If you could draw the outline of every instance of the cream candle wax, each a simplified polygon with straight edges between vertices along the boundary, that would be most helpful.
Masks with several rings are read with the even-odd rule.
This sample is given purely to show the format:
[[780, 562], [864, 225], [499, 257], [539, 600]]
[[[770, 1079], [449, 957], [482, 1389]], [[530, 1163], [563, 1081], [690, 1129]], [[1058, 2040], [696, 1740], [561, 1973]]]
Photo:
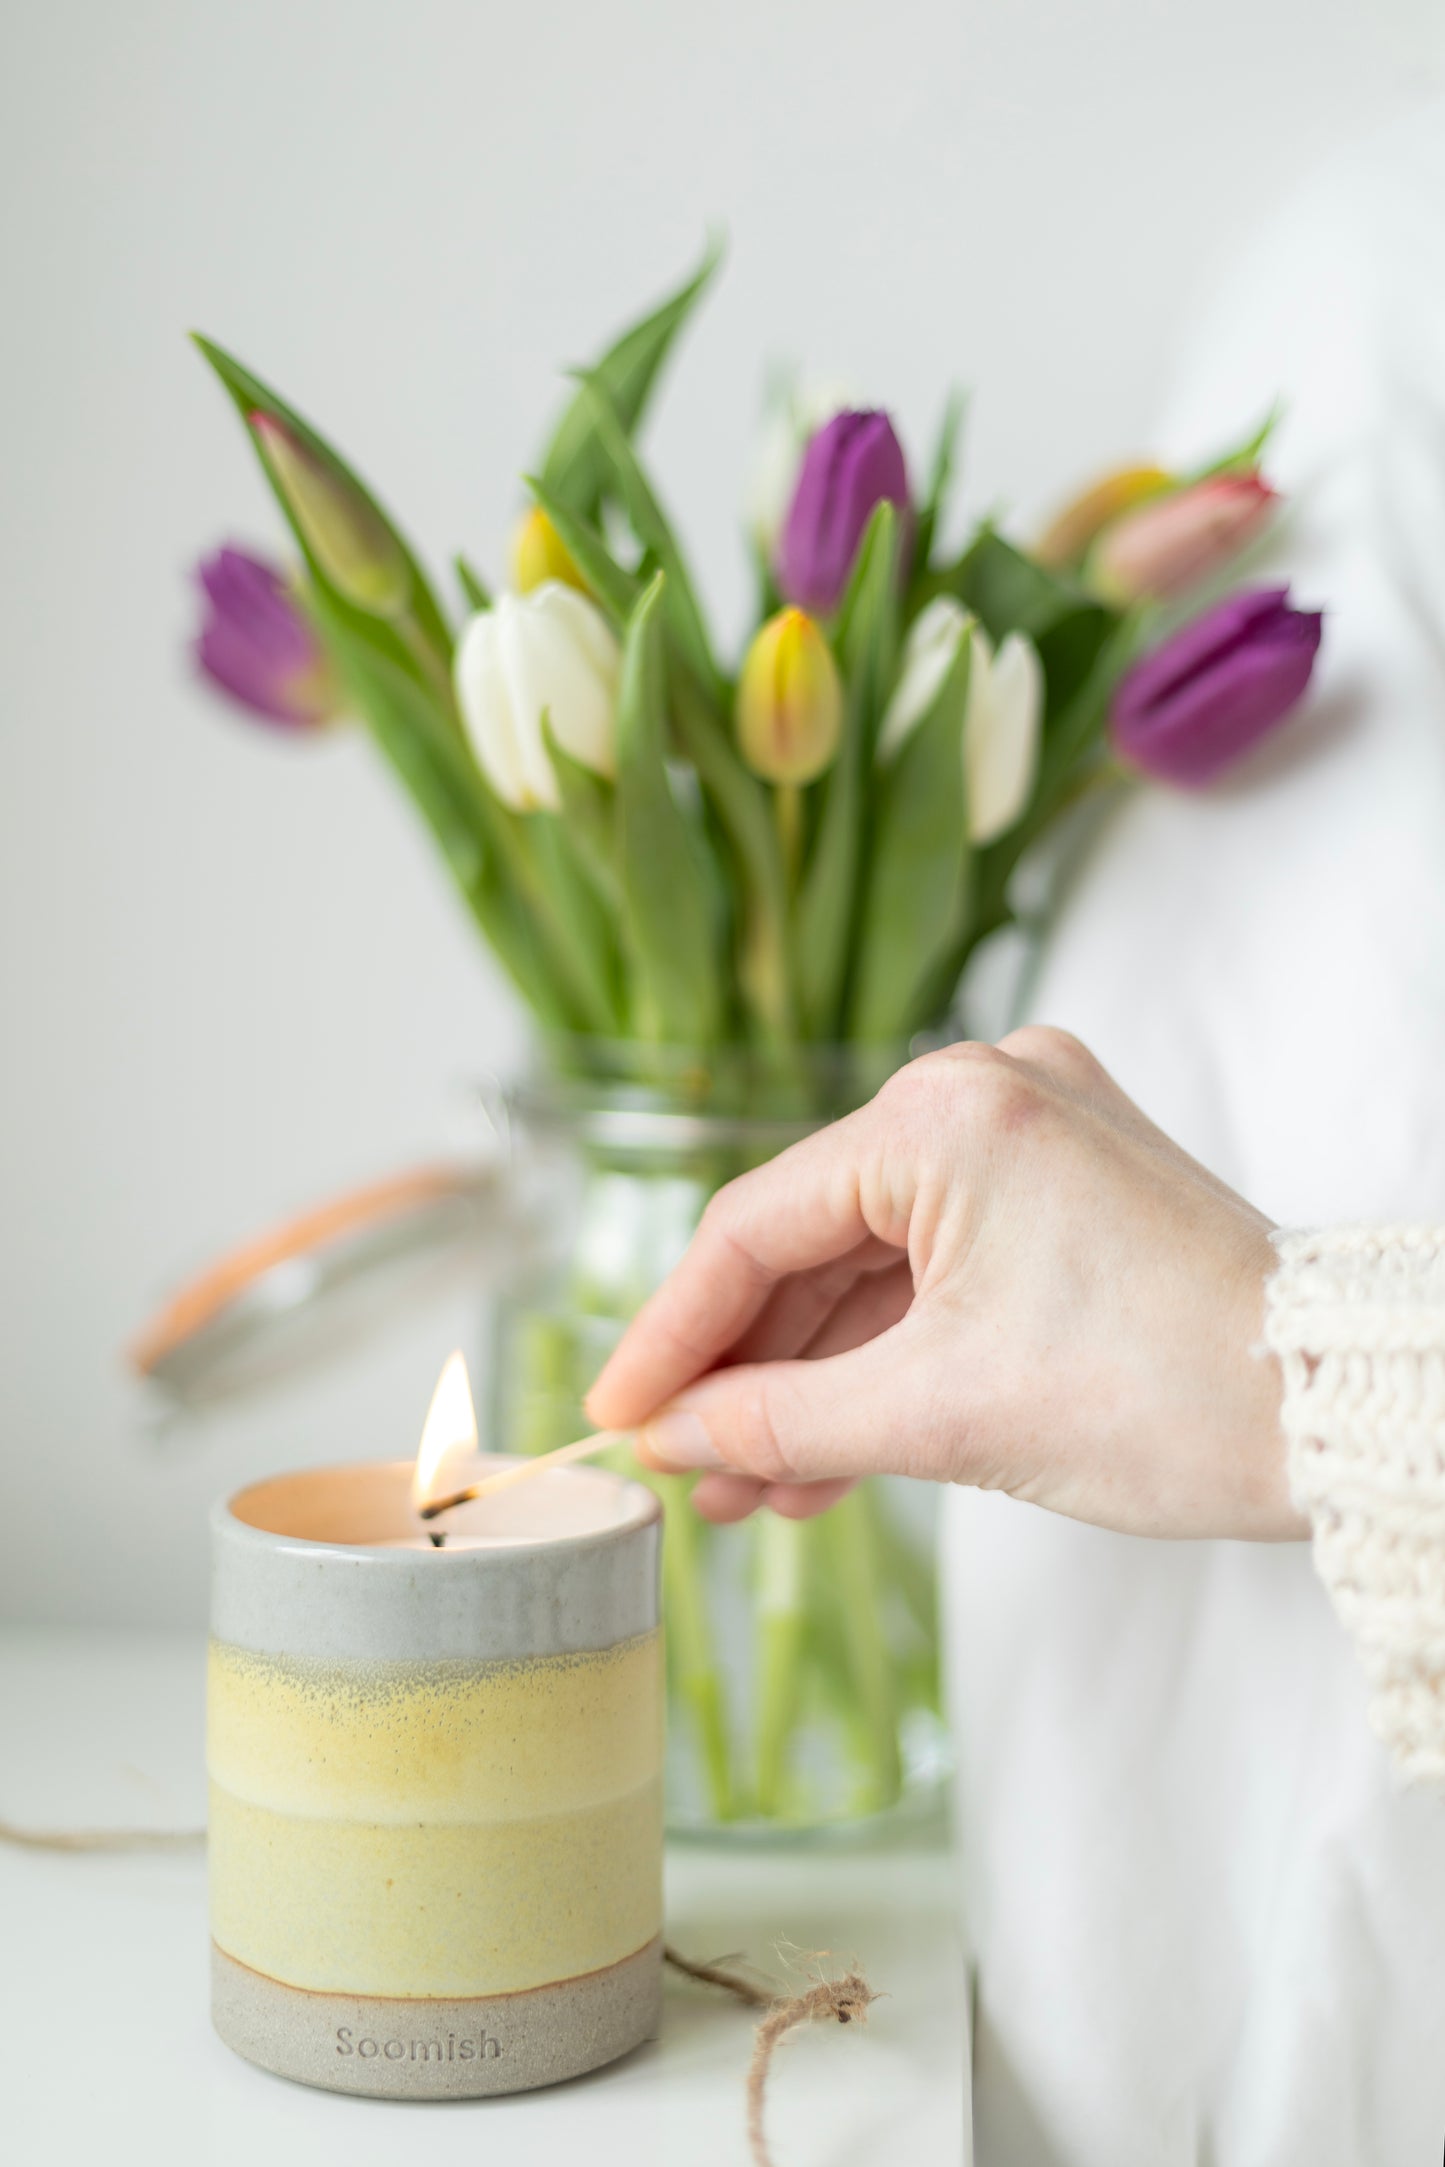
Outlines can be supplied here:
[[330, 2088], [391, 2096], [438, 2097], [520, 2090], [582, 2072], [625, 2052], [655, 2031], [660, 1998], [662, 1682], [657, 1603], [659, 1507], [645, 1487], [596, 1468], [556, 1469], [446, 1516], [447, 1543], [437, 1550], [414, 1517], [411, 1465], [396, 1462], [300, 1473], [253, 1485], [216, 1510], [208, 1726], [214, 2023], [229, 2045], [272, 2070]]

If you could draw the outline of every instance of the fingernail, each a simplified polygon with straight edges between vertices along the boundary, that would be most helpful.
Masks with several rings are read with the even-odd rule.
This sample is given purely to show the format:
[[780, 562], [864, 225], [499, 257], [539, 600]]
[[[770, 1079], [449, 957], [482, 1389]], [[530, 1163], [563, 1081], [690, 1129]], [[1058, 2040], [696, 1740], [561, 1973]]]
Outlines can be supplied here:
[[691, 1412], [676, 1410], [663, 1415], [641, 1428], [640, 1439], [652, 1455], [672, 1468], [689, 1470], [721, 1467], [724, 1462], [701, 1419]]

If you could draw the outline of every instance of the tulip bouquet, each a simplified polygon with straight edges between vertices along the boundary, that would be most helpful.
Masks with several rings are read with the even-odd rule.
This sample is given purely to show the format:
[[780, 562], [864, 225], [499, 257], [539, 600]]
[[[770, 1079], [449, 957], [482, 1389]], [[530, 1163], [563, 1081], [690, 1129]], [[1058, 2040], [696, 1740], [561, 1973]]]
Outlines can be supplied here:
[[[359, 716], [428, 826], [466, 908], [532, 1011], [558, 1069], [650, 1078], [694, 1105], [828, 1118], [951, 1013], [962, 970], [979, 941], [1008, 921], [1017, 862], [1080, 793], [1127, 768], [1183, 787], [1206, 784], [1291, 709], [1309, 677], [1321, 621], [1272, 588], [1197, 605], [1275, 508], [1257, 464], [1265, 432], [1195, 476], [1131, 467], [1076, 498], [1030, 549], [983, 519], [957, 548], [944, 541], [961, 406], [951, 401], [921, 487], [887, 413], [843, 408], [818, 414], [792, 447], [784, 513], [757, 544], [758, 620], [736, 664], [719, 653], [683, 552], [633, 440], [663, 362], [710, 276], [712, 261], [582, 372], [532, 473], [503, 592], [458, 557], [459, 628], [393, 520], [334, 448], [265, 384], [208, 340], [198, 342], [235, 404], [300, 555], [289, 569], [227, 547], [201, 565], [206, 612], [196, 656], [210, 680], [266, 722], [304, 732], [343, 712]], [[901, 1665], [927, 1700], [929, 1655], [898, 1656], [890, 1616], [928, 1642], [927, 1600], [865, 1496], [817, 1522], [757, 1531], [757, 1729], [742, 1769], [717, 1646], [697, 1590], [704, 1532], [675, 1518], [668, 1540], [670, 1659], [703, 1758], [711, 1813], [815, 1816], [790, 1748], [797, 1712], [832, 1691], [857, 1750], [854, 1805], [886, 1805], [900, 1785]], [[647, 1274], [599, 1285], [591, 1263], [569, 1289], [572, 1308], [618, 1321], [646, 1290]], [[694, 1181], [696, 1206], [736, 1162], [715, 1155]], [[556, 1361], [564, 1401], [586, 1385], [583, 1358]], [[842, 1580], [849, 1603], [831, 1619], [808, 1606]]]

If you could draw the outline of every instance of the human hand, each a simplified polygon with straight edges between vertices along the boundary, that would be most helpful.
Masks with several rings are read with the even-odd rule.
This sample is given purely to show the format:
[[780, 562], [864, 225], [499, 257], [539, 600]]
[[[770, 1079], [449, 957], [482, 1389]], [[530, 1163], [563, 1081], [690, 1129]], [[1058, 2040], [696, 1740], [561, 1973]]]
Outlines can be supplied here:
[[1301, 1537], [1308, 1529], [1288, 1500], [1277, 1363], [1258, 1353], [1265, 1281], [1274, 1265], [1269, 1222], [1152, 1127], [1081, 1044], [1058, 1030], [1028, 1027], [998, 1045], [959, 1044], [912, 1062], [868, 1105], [730, 1184], [712, 1200], [684, 1260], [635, 1319], [589, 1394], [588, 1413], [603, 1428], [637, 1428], [640, 1457], [658, 1470], [706, 1469], [694, 1502], [712, 1520], [740, 1519], [760, 1501], [795, 1518], [823, 1509], [862, 1474], [884, 1471], [1001, 1490], [1097, 1525], [1155, 1536]]

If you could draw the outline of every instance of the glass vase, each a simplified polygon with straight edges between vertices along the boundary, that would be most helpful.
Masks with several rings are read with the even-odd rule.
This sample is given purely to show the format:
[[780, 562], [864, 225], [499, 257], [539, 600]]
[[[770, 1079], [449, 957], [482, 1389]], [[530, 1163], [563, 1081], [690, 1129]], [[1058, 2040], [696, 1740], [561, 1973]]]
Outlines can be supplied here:
[[[949, 1763], [939, 1701], [932, 1493], [926, 1486], [874, 1477], [818, 1519], [795, 1523], [764, 1512], [728, 1528], [707, 1525], [688, 1506], [689, 1478], [645, 1475], [665, 1503], [664, 1594], [669, 1694], [668, 1822], [676, 1833], [817, 1831], [921, 1815], [934, 1805]], [[816, 1050], [782, 1057], [554, 1042], [506, 1103], [513, 1163], [531, 1212], [549, 1229], [544, 1259], [495, 1300], [491, 1315], [491, 1433], [505, 1450], [539, 1453], [585, 1431], [582, 1398], [626, 1323], [680, 1257], [711, 1194], [726, 1182], [868, 1098], [907, 1051]]]

